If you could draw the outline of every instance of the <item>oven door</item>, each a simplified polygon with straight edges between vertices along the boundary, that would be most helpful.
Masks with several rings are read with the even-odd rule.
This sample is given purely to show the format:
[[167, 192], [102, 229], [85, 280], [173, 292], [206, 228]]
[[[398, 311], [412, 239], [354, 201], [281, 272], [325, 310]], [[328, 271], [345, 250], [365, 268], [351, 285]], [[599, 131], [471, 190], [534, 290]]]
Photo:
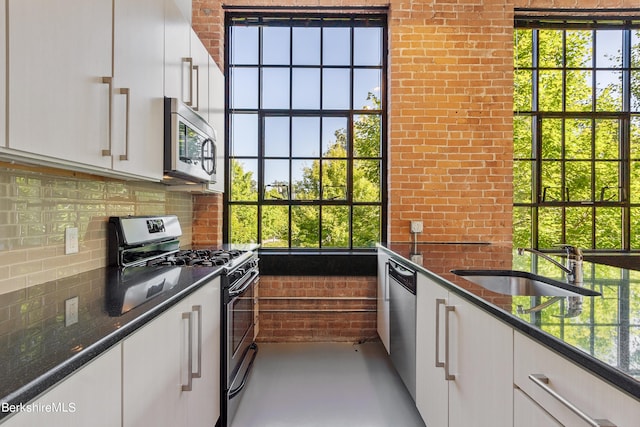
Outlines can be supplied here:
[[226, 403], [223, 419], [226, 419], [226, 426], [230, 425], [238, 407], [255, 358], [257, 354], [257, 345], [253, 342], [254, 336], [254, 288], [259, 279], [258, 269], [251, 269], [238, 284], [229, 288], [229, 299], [226, 305], [226, 350], [227, 354], [226, 373], [226, 388], [224, 392]]

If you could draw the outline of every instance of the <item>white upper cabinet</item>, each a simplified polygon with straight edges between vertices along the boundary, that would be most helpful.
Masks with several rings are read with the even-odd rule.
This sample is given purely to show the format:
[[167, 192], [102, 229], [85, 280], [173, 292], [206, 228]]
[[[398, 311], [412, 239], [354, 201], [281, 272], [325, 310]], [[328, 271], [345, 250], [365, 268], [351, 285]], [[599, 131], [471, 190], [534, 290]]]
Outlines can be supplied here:
[[111, 152], [115, 169], [133, 174], [137, 174], [157, 180], [163, 179], [163, 73], [164, 51], [164, 6], [162, 1], [152, 0], [114, 0], [114, 64], [113, 87], [113, 130]]
[[6, 7], [7, 5], [6, 0], [0, 0], [0, 147], [6, 147]]
[[23, 152], [27, 157], [32, 154], [103, 168], [112, 168], [111, 156], [102, 154], [109, 146], [109, 92], [111, 85], [105, 80], [112, 76], [112, 0], [8, 0], [8, 124], [8, 147]]
[[206, 48], [193, 30], [191, 30], [191, 56], [193, 63], [192, 67], [193, 97], [191, 105], [192, 109], [210, 123], [209, 110], [209, 55]]
[[191, 28], [189, 23], [184, 17], [182, 12], [174, 0], [165, 0], [164, 69], [164, 95], [172, 98], [176, 98], [189, 105], [192, 103], [193, 79], [193, 61], [191, 57]]

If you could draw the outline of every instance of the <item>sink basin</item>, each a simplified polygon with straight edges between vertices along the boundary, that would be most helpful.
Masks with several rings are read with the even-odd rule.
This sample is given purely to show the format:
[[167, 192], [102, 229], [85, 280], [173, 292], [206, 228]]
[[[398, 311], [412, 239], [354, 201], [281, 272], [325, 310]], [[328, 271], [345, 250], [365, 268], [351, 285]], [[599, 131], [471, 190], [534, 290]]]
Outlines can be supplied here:
[[526, 272], [510, 270], [451, 270], [451, 272], [481, 286], [486, 289], [497, 293], [514, 296], [600, 296], [601, 294], [592, 290], [567, 284], [562, 282], [534, 274]]

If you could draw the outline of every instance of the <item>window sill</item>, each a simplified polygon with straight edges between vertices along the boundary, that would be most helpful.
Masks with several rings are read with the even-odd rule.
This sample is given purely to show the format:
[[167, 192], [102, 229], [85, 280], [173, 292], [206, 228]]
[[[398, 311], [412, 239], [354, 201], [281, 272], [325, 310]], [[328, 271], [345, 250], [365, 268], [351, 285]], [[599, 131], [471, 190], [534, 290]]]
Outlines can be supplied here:
[[260, 275], [274, 276], [377, 276], [377, 252], [373, 250], [368, 250], [339, 252], [301, 251], [279, 251], [259, 250], [260, 264]]

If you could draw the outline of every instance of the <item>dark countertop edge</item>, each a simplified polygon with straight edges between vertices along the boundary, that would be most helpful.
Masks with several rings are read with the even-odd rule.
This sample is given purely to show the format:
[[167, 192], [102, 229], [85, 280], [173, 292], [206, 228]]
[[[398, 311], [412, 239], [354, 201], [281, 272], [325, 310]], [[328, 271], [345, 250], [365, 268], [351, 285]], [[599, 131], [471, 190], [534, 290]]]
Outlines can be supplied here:
[[611, 385], [630, 396], [640, 401], [640, 383], [631, 377], [574, 347], [559, 340], [546, 332], [532, 326], [502, 309], [465, 290], [423, 267], [410, 261], [404, 257], [379, 244], [378, 248], [383, 250], [394, 258], [415, 268], [443, 286], [477, 306], [503, 322], [508, 324], [565, 358], [604, 380]]
[[[221, 274], [223, 268], [219, 268], [157, 305], [144, 312], [121, 328], [107, 335], [68, 359], [54, 368], [50, 370], [6, 396], [0, 398], [0, 404], [17, 405], [26, 405], [82, 367], [97, 358], [130, 335], [163, 313], [213, 279]], [[0, 421], [14, 413], [0, 410]]]

